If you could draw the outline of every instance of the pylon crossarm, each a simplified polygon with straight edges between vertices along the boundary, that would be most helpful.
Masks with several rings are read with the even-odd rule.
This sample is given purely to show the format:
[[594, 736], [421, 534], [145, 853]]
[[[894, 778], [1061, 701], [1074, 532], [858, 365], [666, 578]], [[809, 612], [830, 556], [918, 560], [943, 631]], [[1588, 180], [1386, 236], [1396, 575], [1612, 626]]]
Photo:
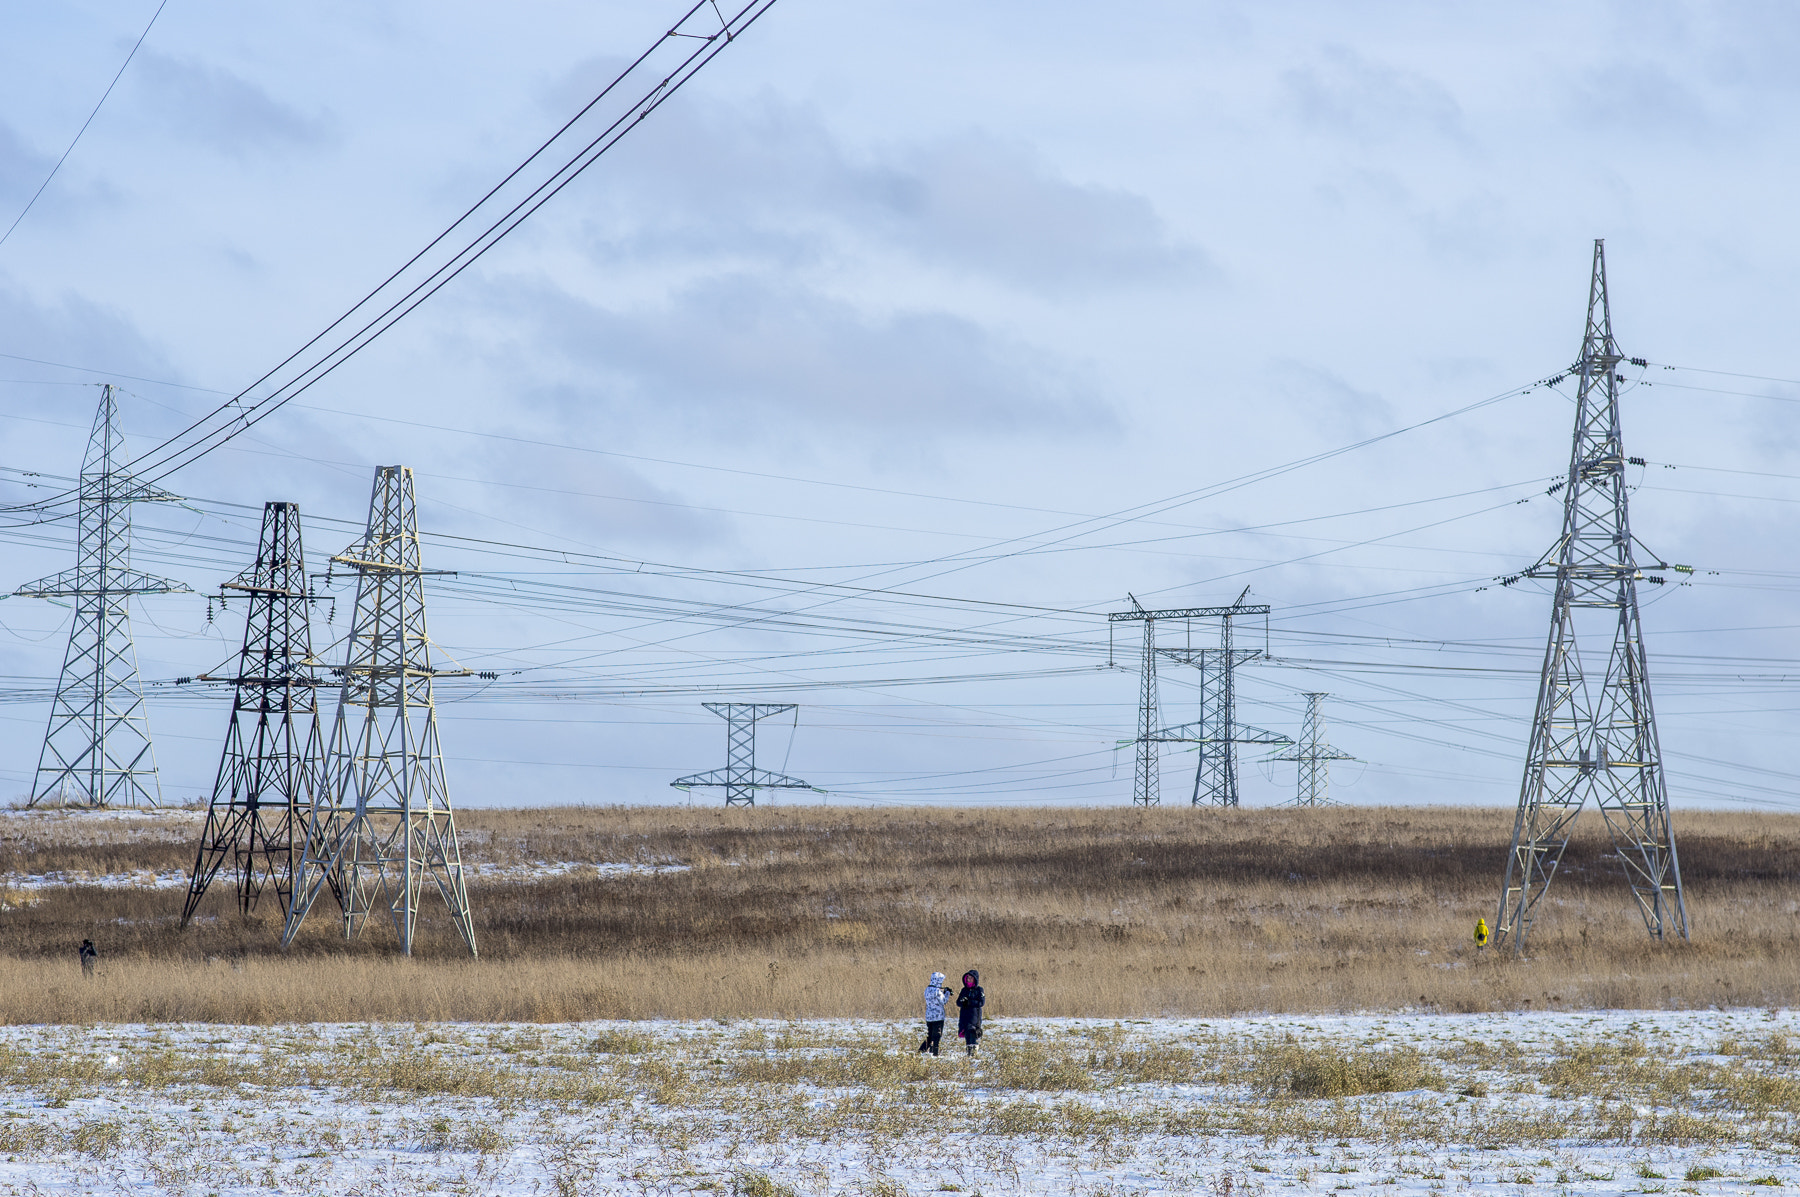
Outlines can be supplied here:
[[1108, 614], [1109, 621], [1210, 619], [1225, 616], [1256, 615], [1268, 615], [1272, 608], [1266, 604], [1245, 604], [1239, 605], [1157, 610], [1140, 609]]
[[466, 669], [446, 670], [405, 665], [379, 664], [369, 664], [365, 663], [338, 667], [331, 670], [334, 675], [341, 677], [351, 676], [374, 679], [392, 679], [396, 678], [427, 679], [472, 676], [472, 671]]
[[803, 780], [763, 770], [756, 770], [741, 776], [732, 776], [725, 770], [714, 770], [706, 773], [691, 775], [669, 783], [672, 788], [685, 789], [719, 787], [734, 785], [757, 788], [791, 788], [817, 790], [815, 786]]
[[727, 763], [724, 768], [685, 776], [671, 783], [673, 787], [685, 790], [702, 787], [720, 787], [725, 789], [725, 803], [729, 805], [754, 805], [756, 790], [767, 788], [816, 788], [803, 781], [754, 767], [756, 723], [767, 717], [793, 712], [797, 727], [798, 707], [794, 704], [776, 704], [705, 702], [702, 707], [725, 720], [727, 737]]
[[109, 596], [129, 596], [192, 593], [191, 587], [177, 580], [158, 578], [139, 572], [106, 570], [103, 580], [96, 582], [91, 581], [94, 571], [78, 569], [66, 571], [17, 588], [13, 593], [15, 597], [76, 597], [88, 594], [103, 594]]
[[256, 595], [301, 598], [309, 597], [305, 591], [248, 584], [236, 581], [228, 581], [220, 584], [220, 590], [235, 590], [251, 595]]
[[458, 571], [421, 568], [414, 564], [378, 558], [361, 557], [349, 554], [339, 554], [329, 558], [330, 563], [350, 566], [360, 572], [404, 574], [410, 576], [457, 576]]

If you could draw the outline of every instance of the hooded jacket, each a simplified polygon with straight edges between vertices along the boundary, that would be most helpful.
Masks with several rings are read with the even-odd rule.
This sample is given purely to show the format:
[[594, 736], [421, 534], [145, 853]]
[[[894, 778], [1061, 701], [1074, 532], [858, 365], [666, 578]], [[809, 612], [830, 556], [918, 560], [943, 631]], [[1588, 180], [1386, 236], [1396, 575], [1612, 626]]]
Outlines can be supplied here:
[[946, 993], [942, 987], [946, 976], [940, 972], [933, 972], [924, 993], [926, 1011], [925, 1018], [927, 1022], [940, 1021], [945, 1018]]
[[984, 991], [980, 984], [978, 971], [971, 969], [964, 976], [964, 986], [957, 997], [956, 1004], [959, 1010], [958, 1033], [960, 1037], [971, 1039], [979, 1037], [982, 1030], [982, 1012], [985, 1002]]

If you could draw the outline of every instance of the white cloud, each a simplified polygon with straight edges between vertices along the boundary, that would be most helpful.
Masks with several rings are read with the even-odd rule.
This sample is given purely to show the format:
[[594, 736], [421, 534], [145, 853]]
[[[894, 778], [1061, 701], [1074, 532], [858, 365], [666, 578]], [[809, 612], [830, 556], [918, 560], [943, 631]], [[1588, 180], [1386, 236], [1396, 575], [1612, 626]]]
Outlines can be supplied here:
[[588, 186], [579, 202], [594, 204], [595, 252], [612, 260], [683, 260], [715, 255], [782, 265], [807, 264], [869, 246], [893, 250], [949, 272], [983, 276], [1020, 289], [1057, 294], [1090, 287], [1118, 288], [1149, 282], [1206, 280], [1213, 270], [1204, 251], [1178, 237], [1146, 198], [1122, 188], [1069, 180], [1026, 143], [973, 130], [958, 135], [878, 146], [849, 146], [808, 108], [765, 95], [747, 106], [681, 97], [656, 113], [659, 133], [624, 147], [604, 183]]
[[1111, 422], [1106, 406], [1076, 367], [1009, 340], [959, 316], [927, 310], [876, 314], [810, 289], [783, 286], [765, 277], [737, 272], [704, 279], [655, 304], [609, 309], [541, 285], [517, 283], [494, 295], [492, 302], [509, 312], [531, 359], [547, 351], [617, 417], [679, 424], [700, 440], [862, 434], [868, 428], [924, 445], [974, 434], [1039, 437], [1107, 429]]
[[226, 67], [187, 57], [176, 57], [146, 48], [138, 54], [131, 67], [131, 91], [142, 97], [143, 109], [168, 126], [176, 136], [232, 156], [283, 154], [330, 144], [335, 135], [335, 122], [323, 115], [308, 115], [277, 99], [266, 88]]
[[1281, 75], [1286, 104], [1305, 126], [1318, 131], [1349, 136], [1364, 142], [1389, 142], [1423, 133], [1454, 142], [1466, 139], [1462, 107], [1447, 87], [1420, 72], [1376, 61], [1343, 44], [1324, 46], [1313, 63], [1288, 70]]

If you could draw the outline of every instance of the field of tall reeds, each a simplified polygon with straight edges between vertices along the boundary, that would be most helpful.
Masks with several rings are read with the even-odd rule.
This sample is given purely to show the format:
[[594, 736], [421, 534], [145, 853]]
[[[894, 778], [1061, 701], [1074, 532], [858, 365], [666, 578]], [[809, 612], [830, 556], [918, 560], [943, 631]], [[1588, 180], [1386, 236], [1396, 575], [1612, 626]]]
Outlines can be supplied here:
[[[1800, 997], [1800, 816], [1683, 812], [1676, 828], [1694, 939], [1658, 944], [1646, 936], [1597, 816], [1582, 824], [1523, 959], [1473, 946], [1475, 919], [1493, 916], [1512, 812], [1466, 808], [869, 810], [798, 806], [749, 809], [635, 808], [467, 809], [458, 814], [482, 957], [468, 960], [433, 894], [426, 897], [423, 946], [412, 960], [396, 959], [392, 931], [377, 923], [347, 942], [326, 899], [286, 953], [272, 911], [240, 919], [228, 881], [215, 885], [193, 926], [178, 928], [184, 890], [167, 880], [190, 866], [200, 823], [193, 811], [132, 816], [18, 812], [0, 819], [0, 1019], [6, 1022], [464, 1020], [913, 1016], [926, 975], [980, 968], [996, 1015], [1119, 1017], [1426, 1008], [1452, 1011], [1795, 1004]], [[98, 975], [84, 979], [74, 949], [85, 938], [100, 949]], [[594, 864], [660, 865], [660, 871], [596, 872]], [[158, 875], [162, 888], [120, 886], [122, 877]]]

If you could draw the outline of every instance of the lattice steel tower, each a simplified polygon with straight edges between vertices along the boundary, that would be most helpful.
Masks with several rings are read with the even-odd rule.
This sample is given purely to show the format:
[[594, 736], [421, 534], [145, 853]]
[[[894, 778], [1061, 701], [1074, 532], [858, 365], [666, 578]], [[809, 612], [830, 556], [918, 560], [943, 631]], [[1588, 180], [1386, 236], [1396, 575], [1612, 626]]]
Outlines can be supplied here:
[[[1243, 604], [1243, 594], [1230, 606], [1147, 611], [1133, 599], [1134, 610], [1108, 614], [1109, 622], [1141, 621], [1146, 625], [1141, 676], [1137, 747], [1137, 774], [1134, 783], [1134, 803], [1159, 805], [1158, 743], [1190, 743], [1198, 745], [1199, 758], [1192, 801], [1193, 805], [1239, 806], [1237, 744], [1290, 744], [1288, 737], [1237, 722], [1235, 702], [1235, 670], [1244, 661], [1261, 655], [1260, 650], [1234, 649], [1231, 619], [1248, 615], [1267, 615], [1271, 609], [1265, 604]], [[1201, 720], [1176, 726], [1161, 728], [1157, 692], [1156, 659], [1159, 654], [1201, 669]], [[1221, 625], [1219, 648], [1159, 648], [1155, 638], [1156, 621], [1218, 619]]]
[[685, 776], [669, 783], [674, 788], [724, 787], [726, 805], [754, 805], [756, 789], [769, 788], [815, 789], [809, 783], [783, 774], [755, 768], [755, 728], [758, 720], [798, 710], [795, 704], [709, 703], [701, 704], [709, 711], [724, 718], [727, 723], [727, 764], [725, 768]]
[[[1619, 404], [1621, 354], [1612, 334], [1602, 241], [1595, 242], [1586, 327], [1580, 359], [1570, 372], [1578, 376], [1573, 445], [1564, 491], [1563, 531], [1551, 550], [1523, 575], [1554, 580], [1554, 596], [1550, 630], [1495, 933], [1496, 944], [1510, 939], [1522, 951], [1536, 912], [1555, 875], [1578, 813], [1591, 793], [1604, 818], [1649, 933], [1662, 939], [1670, 928], [1686, 940], [1688, 925], [1648, 679], [1636, 586], [1641, 576], [1629, 523]], [[1603, 674], [1596, 646], [1608, 645]], [[1595, 686], [1589, 667], [1602, 679]]]
[[273, 885], [283, 919], [291, 907], [292, 886], [304, 838], [304, 819], [319, 782], [323, 758], [317, 714], [318, 664], [311, 652], [308, 591], [298, 505], [292, 503], [266, 502], [255, 565], [221, 587], [248, 598], [243, 642], [232, 676], [222, 679], [234, 683], [234, 698], [225, 743], [182, 915], [182, 925], [187, 926], [216, 874], [224, 867], [234, 879], [240, 913], [251, 915], [265, 889]]
[[1266, 604], [1256, 610], [1240, 607], [1240, 603], [1220, 612], [1220, 647], [1197, 650], [1189, 660], [1201, 669], [1201, 719], [1193, 803], [1237, 807], [1240, 803], [1238, 744], [1245, 743], [1285, 744], [1288, 737], [1239, 724], [1236, 717], [1235, 684], [1237, 666], [1261, 655], [1260, 650], [1242, 650], [1234, 648], [1233, 617], [1244, 614], [1268, 612]]
[[1322, 702], [1329, 694], [1318, 692], [1306, 692], [1307, 704], [1301, 737], [1290, 749], [1268, 759], [1296, 762], [1298, 767], [1297, 793], [1292, 805], [1313, 807], [1333, 805], [1329, 795], [1329, 762], [1333, 760], [1355, 760], [1354, 756], [1331, 747], [1326, 741]]
[[1147, 807], [1160, 805], [1159, 733], [1161, 726], [1155, 638], [1156, 619], [1147, 615], [1143, 619], [1143, 644], [1140, 674], [1140, 695], [1133, 798], [1134, 804]]
[[467, 676], [468, 670], [434, 670], [427, 627], [413, 476], [409, 466], [377, 467], [364, 539], [330, 560], [358, 575], [355, 610], [348, 636], [343, 679], [322, 782], [306, 815], [305, 845], [282, 941], [289, 945], [322, 889], [335, 885], [341, 896], [344, 936], [354, 938], [378, 910], [390, 915], [404, 955], [413, 954], [422, 891], [430, 884], [441, 895], [471, 955], [476, 953], [474, 930], [437, 728], [433, 681], [441, 676]]
[[175, 501], [177, 496], [134, 479], [127, 467], [123, 434], [118, 427], [115, 388], [105, 385], [79, 478], [77, 562], [74, 568], [16, 589], [16, 596], [74, 599], [73, 623], [29, 801], [32, 806], [48, 798], [97, 806], [159, 804], [160, 788], [131, 634], [128, 603], [132, 596], [190, 592], [186, 584], [137, 572], [131, 566], [131, 504]]

